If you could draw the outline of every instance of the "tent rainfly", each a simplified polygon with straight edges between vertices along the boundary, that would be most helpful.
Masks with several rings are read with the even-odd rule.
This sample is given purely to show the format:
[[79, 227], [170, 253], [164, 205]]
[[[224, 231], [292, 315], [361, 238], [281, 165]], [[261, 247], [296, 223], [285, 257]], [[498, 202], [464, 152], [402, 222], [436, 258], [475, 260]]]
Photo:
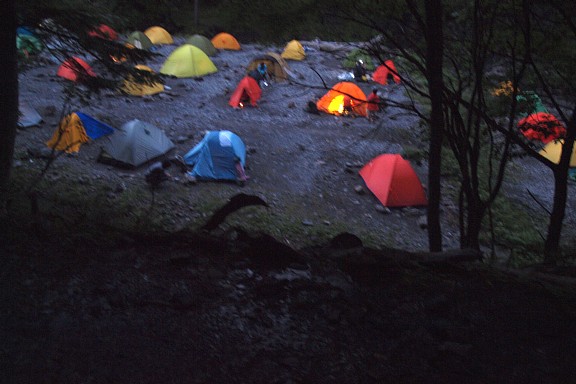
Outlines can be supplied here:
[[211, 40], [215, 48], [219, 49], [228, 50], [240, 50], [241, 46], [235, 37], [230, 34], [225, 32], [221, 32], [213, 37]]
[[164, 44], [169, 45], [174, 43], [173, 39], [169, 32], [163, 28], [159, 26], [154, 26], [145, 30], [144, 33], [150, 40], [154, 45], [160, 45]]
[[184, 44], [173, 51], [168, 57], [160, 70], [160, 73], [173, 76], [180, 78], [195, 77], [200, 77], [217, 72], [217, 68], [206, 54], [199, 48], [189, 44]]
[[427, 205], [427, 199], [422, 185], [417, 175], [408, 161], [398, 154], [382, 154], [373, 159], [364, 166], [359, 172], [367, 186], [385, 207], [422, 206]]

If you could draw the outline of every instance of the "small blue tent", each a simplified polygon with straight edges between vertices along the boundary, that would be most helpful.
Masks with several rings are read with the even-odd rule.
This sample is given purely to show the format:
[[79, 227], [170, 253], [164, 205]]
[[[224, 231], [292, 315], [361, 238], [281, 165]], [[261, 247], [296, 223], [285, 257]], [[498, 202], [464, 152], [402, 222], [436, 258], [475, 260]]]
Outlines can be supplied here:
[[184, 156], [184, 162], [193, 169], [188, 173], [198, 179], [211, 180], [237, 180], [237, 173], [236, 164], [239, 160], [243, 168], [245, 167], [246, 155], [246, 150], [245, 145], [239, 136], [229, 131], [208, 131], [200, 143], [199, 143]]
[[76, 112], [76, 113], [80, 119], [88, 137], [94, 140], [100, 137], [110, 134], [114, 133], [114, 128], [104, 123], [97, 120], [90, 116], [80, 112]]

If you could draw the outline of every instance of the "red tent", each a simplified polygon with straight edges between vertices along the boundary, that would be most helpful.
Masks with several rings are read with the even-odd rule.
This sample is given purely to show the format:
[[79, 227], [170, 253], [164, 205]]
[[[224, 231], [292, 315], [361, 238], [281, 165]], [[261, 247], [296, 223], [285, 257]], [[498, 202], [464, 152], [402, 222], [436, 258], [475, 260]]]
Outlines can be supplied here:
[[538, 113], [533, 113], [522, 119], [518, 122], [518, 126], [524, 136], [531, 140], [537, 140], [542, 142], [545, 144], [560, 138], [566, 137], [566, 129], [558, 119], [554, 115], [543, 112], [536, 112]]
[[407, 160], [403, 159], [401, 155], [397, 154], [384, 154], [376, 157], [366, 164], [359, 172], [360, 175], [364, 180], [367, 186], [384, 206], [389, 207], [418, 206], [427, 205], [427, 199], [422, 185], [417, 175]]
[[249, 101], [252, 106], [256, 108], [258, 100], [261, 98], [262, 91], [260, 87], [255, 79], [249, 76], [245, 76], [239, 83], [236, 89], [232, 94], [229, 100], [229, 105], [235, 108], [241, 108]]
[[104, 24], [101, 24], [93, 30], [88, 32], [89, 37], [97, 37], [108, 40], [114, 41], [118, 40], [118, 34], [115, 30], [108, 26]]
[[392, 60], [387, 60], [381, 65], [377, 67], [372, 76], [373, 80], [383, 85], [388, 85], [388, 77], [391, 76], [397, 85], [401, 80], [399, 76], [398, 77], [398, 72]]
[[96, 77], [95, 73], [89, 65], [82, 59], [77, 57], [74, 57], [67, 60], [58, 68], [57, 75], [66, 79], [73, 81], [78, 81], [82, 77], [90, 76], [92, 77]]

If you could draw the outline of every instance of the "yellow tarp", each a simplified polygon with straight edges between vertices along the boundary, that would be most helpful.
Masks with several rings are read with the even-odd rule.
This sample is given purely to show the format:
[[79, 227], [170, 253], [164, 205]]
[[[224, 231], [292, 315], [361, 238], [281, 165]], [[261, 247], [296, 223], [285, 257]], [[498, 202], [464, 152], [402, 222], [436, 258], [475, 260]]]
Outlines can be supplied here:
[[84, 127], [79, 117], [75, 112], [64, 117], [61, 121], [58, 128], [55, 131], [51, 139], [46, 142], [47, 146], [51, 148], [69, 153], [74, 153], [79, 151], [81, 145], [89, 141], [89, 140]]
[[[139, 96], [150, 95], [156, 94], [164, 91], [164, 85], [158, 82], [150, 83], [142, 83], [134, 81], [133, 75], [129, 75], [125, 81], [121, 90], [131, 95]], [[134, 68], [143, 71], [153, 72], [152, 69], [144, 65], [138, 65]]]
[[[563, 140], [556, 141], [552, 141], [547, 144], [542, 150], [540, 150], [539, 154], [553, 162], [557, 164], [560, 162], [561, 151], [562, 151]], [[573, 148], [572, 155], [570, 161], [570, 167], [576, 167], [576, 143]]]

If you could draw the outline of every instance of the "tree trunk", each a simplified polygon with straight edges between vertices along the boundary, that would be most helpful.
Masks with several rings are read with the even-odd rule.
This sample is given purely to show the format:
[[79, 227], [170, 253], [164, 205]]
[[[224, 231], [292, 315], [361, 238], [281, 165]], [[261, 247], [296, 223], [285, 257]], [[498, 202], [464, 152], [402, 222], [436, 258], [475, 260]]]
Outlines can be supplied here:
[[2, 17], [4, 26], [0, 32], [0, 50], [3, 54], [2, 60], [0, 60], [0, 72], [2, 75], [0, 78], [0, 104], [2, 107], [2, 112], [0, 115], [0, 192], [6, 189], [10, 179], [19, 111], [18, 104], [18, 66], [16, 44], [16, 32], [17, 24], [16, 19], [15, 2], [9, 1], [4, 3]]
[[553, 168], [555, 184], [553, 206], [550, 218], [544, 251], [544, 264], [555, 264], [558, 259], [560, 248], [560, 241], [567, 200], [568, 177], [568, 173], [575, 137], [576, 139], [576, 109], [574, 109], [570, 120], [567, 125], [567, 135], [562, 150], [560, 161], [557, 167]]
[[443, 45], [442, 0], [427, 0], [426, 5], [427, 39], [427, 53], [426, 60], [428, 84], [431, 102], [429, 159], [428, 190], [429, 200], [427, 217], [428, 227], [429, 251], [434, 252], [442, 251], [442, 240], [440, 220], [441, 174], [442, 141], [444, 128], [444, 120], [442, 107], [443, 85]]

